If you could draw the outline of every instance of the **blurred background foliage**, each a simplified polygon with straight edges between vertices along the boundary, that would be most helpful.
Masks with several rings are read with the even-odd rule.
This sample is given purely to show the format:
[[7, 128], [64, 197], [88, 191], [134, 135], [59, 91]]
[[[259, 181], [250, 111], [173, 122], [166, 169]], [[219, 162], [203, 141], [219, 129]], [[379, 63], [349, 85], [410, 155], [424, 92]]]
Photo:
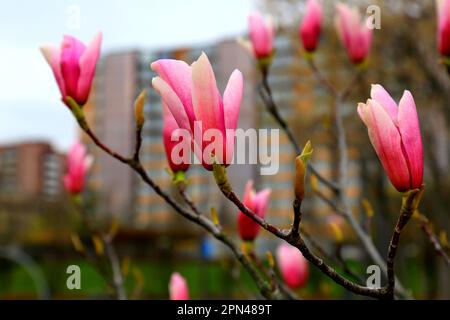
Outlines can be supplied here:
[[[369, 98], [370, 84], [379, 82], [398, 99], [406, 88], [413, 93], [418, 109], [424, 143], [426, 192], [420, 211], [432, 221], [434, 231], [447, 247], [446, 236], [450, 230], [450, 169], [449, 131], [450, 111], [450, 77], [442, 65], [436, 49], [436, 17], [434, 1], [388, 0], [384, 1], [345, 1], [358, 5], [363, 12], [371, 3], [381, 7], [381, 30], [374, 30], [374, 41], [367, 70], [351, 95], [346, 118], [347, 137], [351, 148], [357, 149], [363, 180], [361, 194], [373, 206], [374, 214], [371, 230], [374, 239], [382, 255], [386, 255], [387, 244], [398, 213], [400, 195], [391, 188], [369, 142], [366, 131], [356, 113], [356, 104]], [[110, 290], [102, 276], [74, 250], [70, 238], [70, 234], [79, 233], [87, 249], [94, 250], [91, 239], [84, 236], [79, 218], [65, 197], [51, 202], [41, 199], [17, 199], [2, 197], [0, 209], [0, 298], [50, 298], [61, 299], [107, 297]], [[211, 258], [204, 255], [200, 246], [195, 256], [183, 254], [184, 243], [201, 239], [204, 235], [197, 231], [187, 236], [155, 235], [150, 232], [122, 227], [114, 240], [120, 255], [128, 294], [133, 298], [168, 298], [167, 286], [172, 270], [179, 270], [188, 280], [192, 298], [252, 298], [258, 296], [255, 286], [245, 271], [229, 256]], [[450, 299], [449, 270], [436, 254], [417, 221], [413, 220], [403, 234], [398, 259], [398, 275], [403, 284], [419, 299]], [[334, 30], [334, 1], [325, 0], [325, 26], [317, 54], [319, 68], [337, 85], [349, 82], [351, 66]], [[294, 42], [298, 41], [297, 27], [303, 13], [303, 0], [265, 0], [257, 2], [261, 10], [274, 16], [279, 28], [278, 33], [284, 34]], [[302, 114], [292, 122], [302, 142], [320, 136], [332, 151], [335, 143], [333, 131], [329, 124], [332, 114], [322, 113]], [[311, 275], [307, 287], [298, 291], [302, 297], [314, 299], [345, 298], [357, 299], [311, 267]], [[66, 267], [71, 264], [81, 265], [83, 272], [82, 291], [69, 291], [66, 287]], [[366, 266], [370, 263], [364, 255], [349, 256], [349, 261], [355, 272], [364, 276]], [[306, 73], [297, 81], [315, 83], [312, 73]], [[355, 246], [355, 239], [348, 234], [342, 246]], [[302, 51], [298, 45], [297, 57], [300, 64], [305, 64]], [[363, 220], [365, 211], [360, 202], [359, 208], [354, 208]], [[326, 99], [321, 99], [322, 108], [327, 109]], [[91, 207], [97, 206], [93, 193]]]

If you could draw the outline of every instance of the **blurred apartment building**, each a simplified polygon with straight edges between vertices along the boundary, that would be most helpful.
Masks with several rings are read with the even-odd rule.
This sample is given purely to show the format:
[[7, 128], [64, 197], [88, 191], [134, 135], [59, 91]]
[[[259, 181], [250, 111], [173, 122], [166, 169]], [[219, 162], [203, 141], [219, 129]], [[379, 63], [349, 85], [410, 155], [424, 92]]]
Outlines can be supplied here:
[[[150, 176], [164, 189], [171, 189], [171, 180], [165, 169], [167, 165], [162, 142], [161, 99], [151, 87], [151, 80], [155, 75], [150, 69], [150, 63], [161, 58], [180, 59], [190, 63], [196, 60], [202, 51], [206, 52], [213, 66], [220, 92], [224, 91], [230, 73], [237, 67], [244, 74], [245, 88], [238, 128], [254, 128], [279, 129], [278, 125], [265, 110], [258, 93], [260, 77], [253, 58], [232, 39], [207, 46], [148, 51], [128, 51], [111, 53], [103, 57], [97, 70], [94, 89], [89, 103], [85, 108], [91, 125], [102, 140], [113, 149], [125, 155], [131, 155], [134, 149], [135, 133], [133, 102], [141, 90], [148, 90], [149, 98], [145, 107], [146, 121], [143, 133], [143, 146], [141, 150], [141, 159]], [[277, 53], [272, 66], [269, 80], [273, 88], [275, 100], [281, 109], [281, 114], [292, 124], [301, 145], [311, 138], [315, 146], [314, 163], [325, 176], [332, 177], [334, 169], [331, 165], [335, 151], [329, 148], [333, 143], [333, 137], [324, 129], [323, 118], [328, 112], [325, 93], [316, 83], [301, 55], [297, 39], [283, 34], [276, 38]], [[118, 215], [123, 222], [140, 228], [151, 229], [164, 234], [187, 233], [198, 228], [178, 218], [160, 198], [127, 167], [95, 148], [90, 148], [96, 158], [91, 177], [91, 186], [98, 194], [100, 212]], [[276, 175], [260, 176], [259, 165], [231, 165], [228, 170], [232, 184], [238, 194], [242, 194], [246, 182], [253, 178], [258, 189], [269, 187], [273, 190], [268, 220], [279, 226], [286, 226], [291, 223], [293, 191], [292, 184], [295, 154], [285, 134], [280, 130], [279, 160], [281, 165]], [[198, 165], [193, 165], [188, 172], [189, 184], [188, 192], [204, 213], [214, 206], [219, 210], [222, 224], [234, 231], [237, 210], [225, 200], [216, 187], [211, 174]], [[322, 202], [312, 197], [304, 204], [316, 212], [322, 212], [324, 223], [330, 211]], [[350, 169], [352, 175], [350, 191], [354, 205], [358, 200], [358, 176], [353, 165]], [[263, 233], [260, 245], [265, 248], [266, 238]], [[267, 248], [273, 246], [273, 241], [268, 241]], [[305, 131], [311, 136], [304, 136]]]
[[65, 156], [54, 150], [48, 142], [25, 142], [21, 143], [0, 146], [0, 243], [15, 241], [22, 244], [40, 245], [49, 245], [59, 244], [66, 240], [70, 223], [68, 216], [68, 210], [63, 183], [63, 177], [65, 173]]
[[28, 143], [21, 143], [12, 145], [0, 146], [0, 196], [3, 200], [8, 199], [33, 199], [37, 198], [54, 199], [61, 195], [63, 191], [62, 178], [64, 174], [64, 155], [57, 152], [46, 142], [30, 142]]

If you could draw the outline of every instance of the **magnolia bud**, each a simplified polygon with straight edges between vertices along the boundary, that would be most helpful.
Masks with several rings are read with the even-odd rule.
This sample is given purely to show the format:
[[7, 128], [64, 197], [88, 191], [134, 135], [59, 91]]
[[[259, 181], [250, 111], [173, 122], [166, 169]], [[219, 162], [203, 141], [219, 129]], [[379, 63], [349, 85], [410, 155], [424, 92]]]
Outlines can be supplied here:
[[275, 265], [275, 262], [272, 252], [268, 251], [267, 250], [266, 255], [268, 264], [271, 269], [274, 269]]
[[296, 171], [295, 178], [294, 187], [295, 195], [298, 200], [303, 200], [305, 195], [305, 176], [308, 162], [312, 155], [313, 149], [310, 141], [308, 141], [303, 149], [301, 154], [295, 160]]
[[371, 218], [373, 217], [375, 212], [371, 204], [368, 199], [363, 199], [362, 201], [362, 205], [367, 216], [367, 217]]
[[220, 226], [220, 222], [218, 213], [216, 208], [214, 207], [212, 207], [210, 211], [211, 213], [212, 220], [214, 224], [214, 225], [219, 226]]
[[135, 107], [135, 119], [137, 127], [141, 127], [144, 125], [145, 119], [144, 113], [144, 109], [146, 98], [146, 90], [142, 90], [142, 91], [137, 98], [134, 105]]

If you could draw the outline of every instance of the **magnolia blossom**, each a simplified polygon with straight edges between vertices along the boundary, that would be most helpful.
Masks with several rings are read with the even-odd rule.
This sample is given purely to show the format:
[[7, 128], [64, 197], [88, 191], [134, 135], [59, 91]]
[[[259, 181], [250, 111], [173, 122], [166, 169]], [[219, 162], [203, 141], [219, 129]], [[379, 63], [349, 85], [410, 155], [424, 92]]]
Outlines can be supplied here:
[[337, 6], [336, 27], [341, 40], [346, 49], [348, 55], [350, 59], [354, 64], [358, 64], [364, 61], [369, 54], [372, 41], [372, 30], [367, 25], [366, 21], [363, 20], [357, 8], [352, 8], [342, 3], [338, 3]]
[[322, 19], [322, 5], [316, 0], [308, 0], [307, 4], [306, 13], [304, 17], [302, 22], [299, 27], [299, 34], [303, 44], [305, 50], [309, 52], [315, 51], [317, 47], [320, 36], [321, 31]]
[[250, 37], [254, 54], [258, 58], [263, 58], [267, 57], [271, 55], [273, 51], [273, 44], [275, 29], [272, 18], [265, 20], [264, 18], [259, 12], [255, 12], [249, 16], [248, 21]]
[[214, 72], [206, 54], [202, 53], [198, 59], [190, 66], [181, 60], [162, 59], [152, 63], [150, 68], [160, 75], [152, 80], [152, 85], [162, 98], [163, 102], [172, 115], [179, 128], [185, 129], [192, 133], [197, 132], [203, 133], [193, 137], [194, 152], [207, 170], [212, 170], [213, 157], [220, 164], [229, 165], [233, 158], [235, 140], [234, 135], [237, 124], [243, 92], [243, 76], [239, 70], [234, 70], [230, 77], [222, 98], [217, 87]]
[[438, 26], [437, 30], [438, 44], [438, 49], [441, 54], [445, 56], [450, 56], [450, 0], [436, 0], [437, 6]]
[[398, 104], [394, 101], [386, 90], [382, 86], [377, 84], [372, 86], [371, 93], [371, 99], [367, 100], [366, 104], [362, 103], [358, 104], [358, 112], [362, 120], [368, 128], [369, 137], [376, 152], [390, 180], [396, 189], [401, 192], [421, 187], [423, 180], [423, 154], [420, 130], [416, 107], [413, 97], [409, 91], [405, 90]]
[[[269, 203], [269, 198], [271, 191], [270, 189], [265, 189], [261, 191], [256, 193], [253, 187], [253, 181], [248, 181], [245, 188], [244, 196], [243, 200], [243, 204], [258, 215], [259, 217], [263, 218], [267, 211]], [[241, 239], [245, 241], [253, 241], [257, 236], [261, 227], [249, 217], [240, 211], [239, 210], [237, 223], [238, 225], [238, 229]]]
[[69, 151], [66, 162], [67, 169], [67, 173], [64, 177], [64, 185], [67, 191], [71, 194], [78, 194], [82, 192], [84, 187], [87, 173], [92, 163], [92, 157], [87, 154], [86, 149], [81, 143], [77, 142], [72, 147]]
[[187, 300], [189, 299], [189, 295], [188, 286], [186, 281], [184, 277], [182, 276], [177, 272], [176, 272], [171, 275], [169, 286], [169, 291], [170, 299], [173, 300]]
[[[175, 149], [178, 144], [176, 137], [179, 127], [173, 116], [165, 103], [163, 103], [163, 134], [162, 132], [164, 146], [166, 155], [170, 168], [174, 173], [180, 171], [187, 171], [190, 165], [189, 162], [184, 163], [183, 161], [174, 161], [177, 160], [183, 160], [185, 156], [183, 153], [186, 150], [180, 147], [179, 154], [173, 156], [173, 152], [175, 152]], [[178, 159], [174, 159], [175, 156]]]
[[290, 288], [295, 289], [302, 287], [307, 283], [309, 272], [309, 268], [307, 260], [303, 256], [301, 252], [296, 248], [286, 243], [282, 243], [277, 249], [276, 253], [277, 263], [283, 279]]
[[41, 50], [52, 70], [62, 96], [62, 100], [68, 105], [66, 98], [69, 96], [73, 99], [81, 106], [85, 104], [88, 98], [90, 92], [97, 62], [100, 52], [102, 34], [98, 33], [87, 47], [77, 39], [71, 36], [64, 36], [60, 48], [50, 45], [42, 46]]

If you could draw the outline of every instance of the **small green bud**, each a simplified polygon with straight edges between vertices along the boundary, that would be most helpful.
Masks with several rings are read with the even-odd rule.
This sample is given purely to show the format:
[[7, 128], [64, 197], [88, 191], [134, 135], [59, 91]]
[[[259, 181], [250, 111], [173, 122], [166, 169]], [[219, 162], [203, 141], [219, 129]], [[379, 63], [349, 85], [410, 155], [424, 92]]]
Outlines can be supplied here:
[[311, 157], [313, 151], [312, 146], [310, 141], [308, 141], [303, 149], [301, 154], [295, 159], [295, 165], [296, 171], [294, 185], [294, 189], [295, 195], [298, 200], [303, 200], [305, 195], [305, 177], [307, 168], [307, 164]]
[[142, 90], [142, 91], [139, 95], [135, 101], [134, 105], [135, 107], [135, 119], [137, 127], [141, 127], [144, 125], [145, 121], [144, 108], [146, 100], [146, 90]]

